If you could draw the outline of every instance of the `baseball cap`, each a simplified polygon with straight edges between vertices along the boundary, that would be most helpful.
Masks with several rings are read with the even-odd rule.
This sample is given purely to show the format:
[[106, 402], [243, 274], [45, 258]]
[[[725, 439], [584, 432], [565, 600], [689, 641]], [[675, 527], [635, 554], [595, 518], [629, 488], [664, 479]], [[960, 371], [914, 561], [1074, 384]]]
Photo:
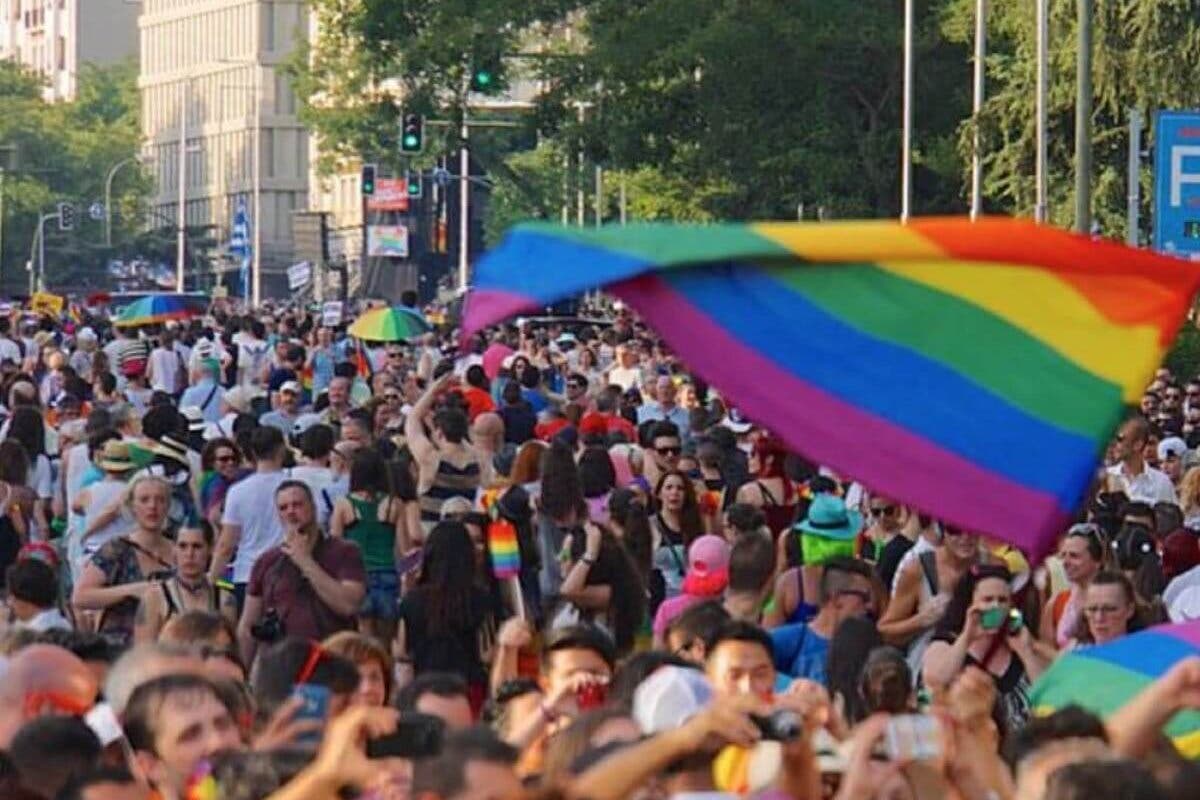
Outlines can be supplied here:
[[96, 332], [90, 327], [82, 327], [77, 334], [77, 339], [95, 341], [98, 339]]
[[712, 688], [704, 676], [698, 669], [675, 666], [663, 666], [654, 672], [639, 685], [634, 694], [633, 705], [633, 718], [646, 735], [661, 733], [677, 728], [708, 706], [712, 697]]
[[1157, 449], [1157, 454], [1160, 461], [1170, 458], [1177, 458], [1185, 454], [1188, 448], [1185, 442], [1182, 438], [1175, 436], [1163, 438], [1158, 444]]
[[301, 394], [302, 388], [298, 381], [290, 380], [280, 385], [279, 390], [281, 392], [287, 392], [295, 394]]
[[292, 436], [297, 437], [302, 435], [313, 426], [322, 423], [322, 418], [320, 413], [307, 413], [301, 415], [293, 422], [292, 429]]
[[708, 534], [696, 539], [688, 548], [688, 569], [681, 588], [686, 594], [705, 597], [720, 594], [728, 583], [728, 569], [731, 549], [727, 541], [719, 536]]

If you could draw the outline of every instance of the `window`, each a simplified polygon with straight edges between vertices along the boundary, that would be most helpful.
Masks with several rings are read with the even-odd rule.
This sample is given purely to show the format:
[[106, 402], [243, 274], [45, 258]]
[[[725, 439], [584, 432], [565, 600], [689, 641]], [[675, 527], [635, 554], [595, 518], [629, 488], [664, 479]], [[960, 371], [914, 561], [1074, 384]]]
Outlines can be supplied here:
[[56, 60], [57, 68], [60, 72], [66, 69], [66, 40], [64, 36], [58, 36], [56, 42]]

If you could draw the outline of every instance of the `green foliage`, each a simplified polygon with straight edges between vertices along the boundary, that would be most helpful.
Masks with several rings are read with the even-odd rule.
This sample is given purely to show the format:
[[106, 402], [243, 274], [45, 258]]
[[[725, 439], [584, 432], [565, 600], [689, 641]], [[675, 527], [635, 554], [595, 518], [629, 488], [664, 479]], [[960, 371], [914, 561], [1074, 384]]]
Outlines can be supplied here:
[[[1104, 234], [1124, 238], [1129, 108], [1137, 108], [1148, 120], [1159, 108], [1192, 108], [1200, 106], [1200, 85], [1194, 80], [1200, 60], [1200, 0], [1115, 0], [1095, 4], [1093, 59], [1093, 213]], [[1032, 216], [1035, 199], [1035, 141], [1036, 36], [1034, 3], [990, 3], [988, 24], [987, 99], [980, 122], [985, 175], [984, 192], [991, 210]], [[1048, 176], [1049, 218], [1065, 228], [1073, 223], [1074, 123], [1077, 41], [1076, 0], [1050, 0], [1048, 120]], [[967, 45], [973, 38], [974, 0], [948, 0], [943, 13], [943, 31], [948, 39]], [[1140, 177], [1144, 205], [1142, 219], [1148, 220], [1152, 194], [1151, 163], [1145, 163]], [[960, 151], [965, 165], [969, 158], [972, 127], [967, 119], [960, 127]]]
[[[0, 104], [7, 112], [0, 116], [0, 146], [15, 148], [4, 183], [4, 238], [0, 261], [0, 287], [11, 293], [27, 285], [24, 263], [29, 258], [38, 215], [51, 211], [57, 202], [73, 202], [77, 207], [78, 228], [72, 233], [59, 233], [53, 223], [47, 225], [47, 280], [52, 283], [57, 275], [101, 266], [109, 252], [103, 245], [103, 224], [88, 219], [87, 208], [91, 203], [104, 200], [104, 181], [110, 167], [137, 154], [140, 138], [138, 117], [140, 106], [136, 85], [137, 66], [131, 62], [109, 67], [83, 66], [78, 77], [78, 97], [74, 102], [49, 104], [41, 100], [41, 83], [36, 75], [11, 62], [0, 62]], [[114, 204], [119, 211], [114, 220], [114, 241], [121, 242], [134, 236], [140, 222], [139, 211], [150, 188], [148, 181], [133, 164], [125, 168], [114, 184]]]

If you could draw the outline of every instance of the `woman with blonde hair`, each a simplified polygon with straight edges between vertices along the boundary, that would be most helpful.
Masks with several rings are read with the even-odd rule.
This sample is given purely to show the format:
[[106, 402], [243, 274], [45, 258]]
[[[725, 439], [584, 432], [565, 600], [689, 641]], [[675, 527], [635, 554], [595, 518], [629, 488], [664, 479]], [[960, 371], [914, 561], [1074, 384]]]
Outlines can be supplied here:
[[1184, 527], [1195, 530], [1200, 528], [1200, 467], [1191, 467], [1184, 475], [1181, 481], [1179, 492], [1179, 503], [1184, 515]]
[[126, 502], [134, 520], [133, 531], [108, 542], [95, 553], [84, 567], [73, 593], [72, 601], [77, 610], [101, 612], [97, 630], [122, 647], [129, 644], [133, 635], [136, 614], [141, 598], [174, 572], [174, 554], [172, 543], [164, 536], [172, 486], [160, 477], [142, 474], [131, 483]]

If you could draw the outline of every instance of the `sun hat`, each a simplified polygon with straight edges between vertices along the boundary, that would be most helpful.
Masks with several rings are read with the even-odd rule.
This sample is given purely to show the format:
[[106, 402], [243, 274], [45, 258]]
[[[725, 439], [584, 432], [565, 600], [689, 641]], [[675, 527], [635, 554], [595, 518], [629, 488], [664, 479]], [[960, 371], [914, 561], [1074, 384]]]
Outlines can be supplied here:
[[726, 540], [719, 536], [708, 534], [697, 538], [688, 549], [688, 568], [682, 586], [683, 591], [689, 595], [705, 597], [722, 594], [728, 583], [728, 571], [731, 548]]
[[237, 386], [225, 392], [224, 397], [224, 402], [239, 413], [251, 413], [251, 402], [257, 397], [261, 396], [261, 391], [245, 386]]
[[634, 694], [633, 705], [633, 717], [645, 735], [651, 735], [676, 729], [707, 707], [712, 699], [712, 688], [703, 674], [698, 669], [676, 666], [664, 666], [656, 670], [639, 685]]
[[796, 524], [793, 529], [800, 534], [804, 564], [820, 565], [835, 557], [853, 557], [855, 538], [862, 527], [863, 520], [860, 512], [848, 509], [843, 499], [831, 493], [819, 493], [813, 498], [805, 518]]
[[96, 465], [101, 469], [110, 472], [125, 472], [136, 468], [128, 443], [121, 440], [111, 440], [105, 443], [96, 461]]
[[729, 429], [736, 434], [741, 435], [749, 432], [753, 428], [753, 423], [743, 417], [739, 410], [735, 408], [729, 408], [726, 415], [720, 422], [720, 425]]

